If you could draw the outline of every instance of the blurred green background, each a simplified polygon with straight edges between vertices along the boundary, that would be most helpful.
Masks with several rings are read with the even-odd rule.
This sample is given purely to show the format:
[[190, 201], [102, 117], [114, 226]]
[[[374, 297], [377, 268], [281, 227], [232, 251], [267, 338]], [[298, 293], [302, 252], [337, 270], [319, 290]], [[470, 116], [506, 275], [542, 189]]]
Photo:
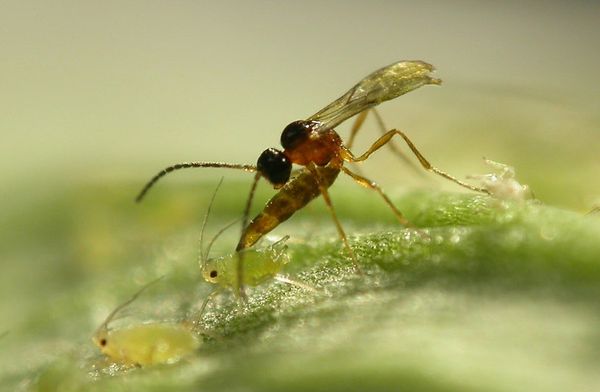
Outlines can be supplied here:
[[[600, 4], [592, 1], [503, 2], [305, 1], [300, 2], [106, 1], [6, 1], [0, 2], [0, 108], [2, 180], [0, 218], [0, 336], [0, 383], [6, 390], [38, 388], [41, 375], [47, 374], [49, 389], [87, 390], [95, 377], [105, 382], [100, 374], [65, 377], [97, 360], [88, 338], [109, 310], [155, 276], [168, 274], [167, 283], [139, 303], [140, 320], [179, 317], [210, 290], [199, 282], [196, 260], [200, 219], [219, 175], [227, 176], [209, 229], [215, 230], [240, 214], [250, 178], [247, 174], [214, 170], [180, 172], [163, 181], [143, 206], [133, 205], [133, 197], [146, 180], [162, 167], [176, 162], [196, 160], [253, 163], [264, 148], [276, 147], [285, 124], [311, 115], [375, 69], [401, 59], [422, 59], [435, 65], [443, 86], [425, 87], [380, 107], [387, 125], [405, 130], [433, 164], [459, 177], [490, 172], [481, 160], [483, 156], [515, 166], [519, 181], [529, 184], [542, 203], [581, 214], [599, 203], [600, 51]], [[526, 342], [544, 324], [544, 311], [564, 321], [537, 339], [536, 344], [590, 331], [583, 327], [597, 320], [593, 296], [577, 295], [577, 301], [538, 301], [544, 292], [556, 291], [551, 285], [513, 302], [514, 292], [473, 303], [480, 295], [444, 288], [423, 293], [413, 287], [414, 301], [392, 315], [395, 321], [402, 320], [435, 350], [403, 364], [401, 372], [363, 365], [411, 356], [410, 335], [393, 334], [389, 317], [382, 326], [390, 346], [403, 348], [379, 356], [363, 340], [348, 367], [331, 367], [331, 377], [361, 374], [383, 388], [400, 382], [442, 390], [490, 389], [516, 390], [502, 381], [505, 343], [519, 332], [494, 322], [495, 311], [508, 313], [507, 320], [525, 320]], [[460, 192], [455, 186], [428, 174], [419, 175], [384, 150], [362, 166], [363, 172], [379, 182], [409, 217], [418, 220], [416, 202], [423, 195], [403, 196], [413, 190]], [[598, 364], [598, 354], [591, 348], [588, 360], [570, 357], [579, 341], [571, 341], [552, 364], [544, 362], [544, 351], [530, 364], [521, 345], [508, 357], [514, 368], [522, 361], [523, 374], [511, 373], [520, 386], [542, 387], [535, 375], [557, 376], [543, 387], [574, 385], [591, 390], [598, 382], [582, 364]], [[341, 178], [332, 193], [349, 234], [398, 229], [376, 197]], [[267, 388], [237, 366], [248, 358], [237, 343], [233, 360], [218, 346], [208, 366], [196, 361], [183, 377], [164, 375], [165, 386], [144, 379], [144, 372], [134, 373], [138, 388], [165, 390], [237, 374], [256, 388]], [[335, 243], [335, 232], [319, 202], [279, 228], [276, 235], [293, 234], [309, 248], [317, 217], [323, 234]], [[440, 321], [432, 308], [460, 313], [464, 304], [481, 306], [481, 317]], [[479, 339], [452, 337], [453, 347], [444, 347], [444, 321], [456, 329], [465, 322]], [[298, 348], [306, 345], [303, 312], [277, 327], [299, 332]], [[285, 357], [284, 340], [256, 333], [251, 337]], [[369, 120], [354, 149], [362, 151], [379, 133]], [[322, 349], [318, 358], [332, 364], [349, 353]], [[327, 385], [328, 373], [313, 373], [297, 363], [314, 381], [311, 387]], [[355, 313], [340, 311], [343, 317], [331, 316], [333, 325], [351, 324]], [[230, 234], [216, 252], [226, 253], [233, 248], [235, 234]], [[272, 365], [278, 360], [266, 349], [256, 364]], [[298, 270], [310, 264], [310, 252], [298, 251]], [[590, 239], [582, 254], [591, 259], [599, 253]], [[315, 256], [338, 253], [316, 242]], [[574, 366], [557, 375], [558, 362], [571, 360]], [[272, 193], [263, 183], [257, 208]], [[451, 209], [443, 197], [427, 206]], [[331, 305], [352, 308], [352, 295], [348, 293], [343, 302]], [[305, 352], [299, 363], [313, 363], [315, 353]], [[325, 337], [332, 344], [349, 344], [340, 338]], [[338, 132], [347, 138], [349, 124], [342, 124]], [[374, 297], [375, 303], [388, 305], [388, 297]], [[471, 383], [461, 380], [460, 374], [472, 374]], [[483, 350], [489, 342], [500, 354]], [[317, 325], [325, 322], [320, 313], [312, 321]], [[487, 321], [497, 327], [486, 336]], [[424, 220], [423, 226], [435, 227], [437, 222]], [[370, 280], [360, 290], [378, 285]], [[67, 385], [57, 385], [54, 379], [67, 380]], [[567, 283], [570, 292], [580, 282]], [[214, 389], [228, 387], [213, 381]], [[244, 327], [252, 332], [252, 318]]]

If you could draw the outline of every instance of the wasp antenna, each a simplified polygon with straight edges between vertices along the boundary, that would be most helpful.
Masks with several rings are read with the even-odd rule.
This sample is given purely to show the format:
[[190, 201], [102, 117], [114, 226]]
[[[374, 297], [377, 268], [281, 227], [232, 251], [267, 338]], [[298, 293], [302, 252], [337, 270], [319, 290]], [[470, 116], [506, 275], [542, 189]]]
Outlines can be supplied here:
[[181, 169], [192, 168], [224, 168], [239, 169], [248, 172], [256, 172], [257, 170], [255, 165], [234, 164], [217, 162], [183, 162], [165, 168], [158, 173], [150, 180], [146, 184], [135, 199], [136, 203], [140, 203], [149, 190], [158, 180], [173, 171]]
[[112, 321], [119, 311], [120, 311], [137, 299], [146, 289], [155, 284], [164, 278], [164, 275], [146, 284], [142, 287], [129, 299], [118, 306], [110, 313], [102, 324], [97, 328], [96, 335], [100, 334], [102, 330], [107, 331], [108, 329], [108, 324]]
[[[200, 239], [200, 254], [201, 264], [204, 265], [205, 261], [203, 254], [203, 250], [204, 234], [206, 225], [217, 193], [224, 180], [224, 177], [221, 177], [213, 193], [205, 214], [202, 224], [201, 228]], [[208, 252], [205, 253], [208, 255]]]

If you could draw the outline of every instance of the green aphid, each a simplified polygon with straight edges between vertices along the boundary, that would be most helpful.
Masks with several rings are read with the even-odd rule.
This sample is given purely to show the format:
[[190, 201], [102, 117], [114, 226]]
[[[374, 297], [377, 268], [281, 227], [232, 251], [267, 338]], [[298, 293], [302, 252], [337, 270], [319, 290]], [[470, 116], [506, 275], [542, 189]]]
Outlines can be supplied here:
[[[247, 248], [237, 252], [216, 258], [209, 258], [210, 249], [218, 237], [227, 229], [238, 221], [234, 221], [222, 228], [212, 239], [204, 253], [203, 250], [203, 241], [206, 224], [217, 192], [222, 182], [222, 178], [211, 199], [202, 225], [200, 241], [200, 267], [203, 278], [208, 282], [217, 286], [206, 300], [202, 307], [202, 312], [210, 298], [222, 289], [230, 290], [239, 295], [238, 287], [242, 286], [256, 286], [269, 281], [274, 280], [314, 291], [315, 289], [305, 284], [289, 279], [281, 274], [282, 269], [289, 261], [286, 243], [290, 236], [285, 236], [268, 246], [261, 248]], [[243, 257], [243, 273], [239, 275], [239, 257]], [[238, 281], [239, 276], [243, 276], [243, 282]]]
[[160, 278], [145, 285], [129, 299], [114, 309], [107, 317], [97, 330], [92, 339], [99, 348], [101, 352], [114, 362], [127, 366], [144, 366], [174, 363], [191, 354], [199, 347], [200, 343], [196, 335], [192, 332], [191, 328], [183, 323], [153, 323], [139, 324], [117, 329], [110, 330], [108, 325], [122, 309], [131, 303], [148, 287], [162, 278]]
[[244, 263], [243, 280], [242, 284], [245, 286], [256, 286], [272, 279], [281, 280], [280, 272], [285, 264], [289, 262], [286, 242], [290, 236], [285, 236], [276, 242], [264, 248], [255, 249], [248, 248], [238, 252], [217, 258], [205, 259], [201, 264], [202, 275], [207, 282], [218, 285], [222, 288], [236, 290], [239, 286], [237, 270], [238, 257], [243, 253]]

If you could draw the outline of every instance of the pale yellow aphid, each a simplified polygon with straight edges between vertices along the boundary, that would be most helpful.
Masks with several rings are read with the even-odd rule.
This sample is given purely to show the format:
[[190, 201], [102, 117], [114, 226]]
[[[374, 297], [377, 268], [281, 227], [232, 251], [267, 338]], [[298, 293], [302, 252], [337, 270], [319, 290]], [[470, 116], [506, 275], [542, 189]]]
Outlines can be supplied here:
[[533, 197], [532, 193], [528, 185], [524, 185], [518, 182], [515, 177], [515, 171], [513, 167], [484, 158], [484, 162], [489, 166], [498, 172], [480, 175], [469, 175], [467, 178], [479, 180], [484, 188], [488, 191], [490, 195], [498, 199], [503, 200], [523, 201]]
[[205, 253], [203, 253], [203, 242], [204, 230], [217, 192], [222, 182], [222, 178], [211, 198], [202, 226], [200, 241], [200, 267], [203, 278], [218, 287], [211, 293], [202, 306], [202, 312], [210, 298], [217, 293], [219, 289], [230, 289], [237, 294], [240, 286], [238, 280], [239, 274], [238, 265], [239, 257], [244, 257], [243, 270], [243, 286], [256, 286], [270, 280], [274, 280], [311, 290], [316, 290], [305, 284], [290, 279], [280, 274], [282, 269], [289, 261], [286, 242], [290, 236], [285, 236], [267, 247], [261, 248], [246, 248], [240, 251], [217, 258], [209, 258], [209, 252], [216, 239], [237, 220], [229, 224], [219, 231], [211, 241]]
[[132, 302], [147, 288], [161, 278], [149, 283], [144, 286], [128, 300], [120, 305], [112, 311], [98, 329], [92, 339], [99, 348], [101, 352], [113, 361], [128, 366], [143, 366], [174, 363], [194, 352], [199, 346], [199, 341], [195, 334], [185, 324], [169, 323], [156, 323], [140, 324], [109, 331], [108, 325], [121, 310]]

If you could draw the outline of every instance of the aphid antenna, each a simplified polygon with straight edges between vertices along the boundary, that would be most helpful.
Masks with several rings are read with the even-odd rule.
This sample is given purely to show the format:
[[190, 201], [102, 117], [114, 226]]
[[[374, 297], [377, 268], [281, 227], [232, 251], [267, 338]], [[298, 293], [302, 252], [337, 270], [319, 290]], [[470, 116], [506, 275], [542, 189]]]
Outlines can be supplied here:
[[[204, 235], [207, 222], [218, 191], [223, 182], [224, 178], [225, 177], [221, 177], [212, 195], [203, 220], [201, 228], [200, 239], [200, 256], [202, 265], [206, 264], [205, 263], [205, 257], [203, 251]], [[208, 252], [206, 252], [206, 257], [208, 256]]]
[[146, 194], [154, 185], [159, 179], [176, 170], [190, 168], [221, 168], [238, 169], [247, 172], [256, 172], [258, 168], [254, 165], [242, 164], [235, 164], [219, 162], [182, 162], [165, 168], [159, 172], [147, 182], [136, 198], [135, 200], [137, 204], [142, 201]]
[[99, 335], [102, 331], [108, 331], [108, 325], [115, 317], [118, 313], [126, 307], [137, 299], [146, 289], [153, 285], [157, 283], [164, 278], [164, 275], [148, 283], [143, 286], [130, 298], [115, 308], [107, 317], [104, 322], [100, 325], [96, 331], [95, 336]]
[[240, 219], [235, 219], [224, 227], [219, 230], [210, 241], [205, 253], [203, 261], [203, 266], [205, 260], [208, 260], [208, 257], [211, 249], [216, 240], [228, 229], [232, 227], [235, 223], [239, 222]]
[[213, 193], [203, 220], [201, 229], [200, 240], [200, 257], [201, 265], [204, 266], [207, 260], [211, 250], [212, 246], [221, 234], [235, 224], [240, 219], [236, 219], [228, 224], [217, 232], [210, 242], [205, 252], [203, 247], [205, 229], [207, 224], [208, 218], [210, 214], [217, 194], [219, 189], [222, 184], [224, 178], [222, 176]]

